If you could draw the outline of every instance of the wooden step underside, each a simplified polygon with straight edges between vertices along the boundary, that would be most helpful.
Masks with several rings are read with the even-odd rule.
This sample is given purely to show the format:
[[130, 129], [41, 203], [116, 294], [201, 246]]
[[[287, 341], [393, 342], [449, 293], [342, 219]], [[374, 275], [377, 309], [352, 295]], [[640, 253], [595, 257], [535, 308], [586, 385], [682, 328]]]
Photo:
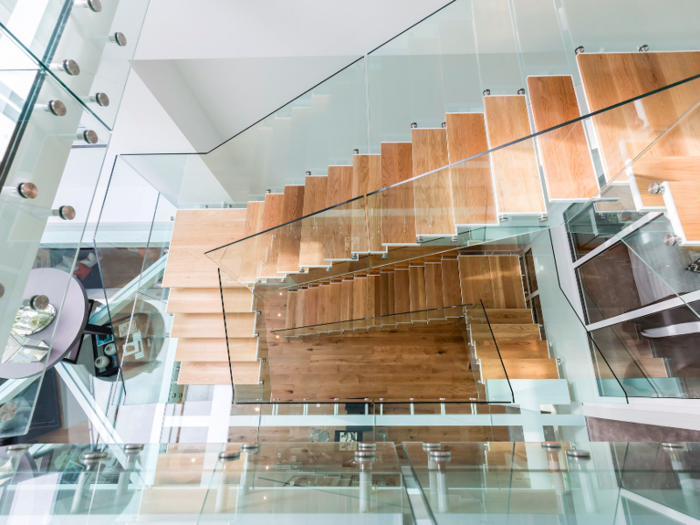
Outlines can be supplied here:
[[177, 338], [225, 338], [227, 333], [229, 338], [251, 338], [254, 334], [257, 313], [231, 313], [226, 315], [226, 331], [224, 325], [222, 313], [175, 313], [170, 336]]
[[259, 362], [234, 362], [230, 363], [231, 367], [229, 369], [229, 363], [227, 362], [182, 362], [178, 379], [178, 384], [183, 385], [222, 385], [231, 384], [231, 372], [233, 376], [234, 385], [239, 384], [247, 384], [251, 385], [258, 384], [258, 380], [260, 371], [260, 366]]

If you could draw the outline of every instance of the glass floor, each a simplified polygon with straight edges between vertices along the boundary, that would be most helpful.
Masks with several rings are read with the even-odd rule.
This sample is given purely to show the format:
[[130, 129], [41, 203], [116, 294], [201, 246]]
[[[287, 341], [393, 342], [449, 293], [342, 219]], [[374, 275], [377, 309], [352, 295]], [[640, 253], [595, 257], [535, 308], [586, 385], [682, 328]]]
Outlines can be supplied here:
[[17, 524], [75, 523], [94, 524], [138, 522], [170, 523], [383, 524], [435, 523], [542, 524], [649, 524], [696, 523], [700, 516], [700, 444], [612, 443], [404, 443], [398, 450], [393, 443], [328, 443], [276, 443], [207, 445], [16, 445], [0, 449], [0, 523]]

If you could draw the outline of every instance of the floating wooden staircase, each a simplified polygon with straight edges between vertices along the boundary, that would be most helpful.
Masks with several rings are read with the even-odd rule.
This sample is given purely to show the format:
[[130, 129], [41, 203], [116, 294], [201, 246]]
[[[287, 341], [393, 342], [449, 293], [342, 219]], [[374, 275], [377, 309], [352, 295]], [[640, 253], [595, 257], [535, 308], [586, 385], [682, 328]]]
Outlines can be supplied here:
[[[247, 211], [242, 209], [208, 210], [182, 210], [177, 213], [162, 286], [170, 289], [167, 311], [174, 316], [170, 337], [178, 338], [175, 360], [180, 363], [178, 383], [182, 385], [194, 385], [231, 384], [231, 373], [235, 384], [257, 384], [259, 380], [258, 341], [255, 333], [257, 314], [252, 310], [253, 296], [249, 290], [221, 272], [229, 342], [227, 350], [217, 266], [203, 254], [210, 246], [224, 244], [242, 236], [250, 223], [246, 216], [255, 215], [256, 222], [263, 220], [262, 206], [250, 206]], [[232, 365], [229, 369], [229, 351]]]
[[[576, 93], [571, 76], [530, 76], [525, 94], [484, 96], [484, 113], [448, 113], [443, 128], [411, 129], [411, 142], [382, 142], [379, 156], [354, 154], [352, 166], [329, 166], [326, 175], [306, 176], [303, 186], [286, 186], [283, 193], [266, 195], [264, 201], [249, 202], [246, 210], [205, 210], [179, 213], [164, 285], [174, 288], [217, 289], [215, 267], [202, 253], [240, 238], [268, 231], [209, 255], [242, 284], [278, 280], [303, 272], [305, 284], [289, 291], [285, 327], [290, 328], [376, 317], [483, 301], [490, 317], [519, 320], [526, 313], [518, 264], [508, 257], [457, 257], [457, 252], [437, 254], [420, 243], [438, 237], [450, 237], [482, 225], [497, 227], [507, 217], [545, 217], [549, 203], [586, 201], [598, 192], [598, 177], [589, 150], [594, 142], [600, 151], [605, 180], [638, 188], [638, 206], [668, 210], [679, 244], [700, 244], [700, 219], [692, 196], [697, 195], [700, 142], [691, 123], [678, 125], [630, 167], [629, 163], [700, 98], [700, 82], [692, 82], [592, 117], [592, 131], [579, 122], [532, 138], [527, 137], [580, 116], [581, 93]], [[700, 52], [668, 53], [585, 53], [577, 55], [587, 109], [594, 112], [700, 73]], [[204, 300], [183, 300], [177, 308], [173, 335], [182, 337], [180, 382], [198, 377], [213, 383], [228, 380], [228, 369], [219, 369], [223, 335], [213, 312], [202, 311]], [[527, 322], [492, 323], [499, 347], [503, 346], [509, 377], [557, 377], [555, 363], [543, 353], [546, 348], [534, 326], [525, 329]], [[233, 332], [228, 338], [253, 342], [255, 316], [249, 309], [231, 311]], [[402, 261], [371, 265], [372, 269], [353, 267], [351, 262], [369, 254], [386, 254], [390, 262], [396, 248], [403, 250]], [[242, 380], [254, 382], [250, 345], [237, 341], [236, 354], [241, 356], [239, 376]], [[485, 341], [474, 339], [484, 379], [489, 378], [493, 349]], [[400, 322], [450, 321], [450, 311], [413, 313]], [[652, 182], [661, 184], [663, 195], [650, 195], [646, 189]], [[450, 167], [444, 167], [488, 150], [495, 150]], [[323, 102], [322, 97], [314, 98], [310, 111]], [[203, 346], [196, 340], [217, 339]], [[236, 288], [233, 279], [226, 286]]]

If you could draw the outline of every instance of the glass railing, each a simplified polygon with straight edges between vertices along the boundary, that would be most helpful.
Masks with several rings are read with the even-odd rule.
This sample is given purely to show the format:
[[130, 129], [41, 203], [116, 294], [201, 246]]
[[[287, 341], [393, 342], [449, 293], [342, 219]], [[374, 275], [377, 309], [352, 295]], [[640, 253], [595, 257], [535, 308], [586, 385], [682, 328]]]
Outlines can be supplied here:
[[443, 443], [404, 443], [403, 447], [433, 524], [452, 523], [456, 520], [571, 523], [670, 522], [673, 515], [679, 520], [696, 519], [698, 515], [697, 496], [691, 480], [697, 476], [694, 460], [697, 455], [697, 444], [619, 443]]
[[[698, 100], [694, 95], [700, 88], [700, 80], [694, 77], [671, 86], [534, 134], [420, 175], [402, 174], [408, 178], [366, 194], [350, 195], [347, 201], [316, 211], [292, 221], [209, 251], [207, 255], [240, 284], [280, 278], [284, 288], [388, 265], [398, 261], [456, 250], [496, 238], [568, 223], [580, 224], [581, 235], [590, 235], [585, 209], [620, 211], [628, 186], [620, 186], [630, 168], [610, 160], [602, 169], [596, 168], [589, 154], [581, 150], [578, 160], [565, 168], [557, 167], [569, 154], [567, 150], [577, 144], [587, 149], [593, 142], [586, 130], [596, 126], [601, 130], [617, 121], [626, 122], [631, 111], [651, 114], [674, 97], [680, 100], [662, 122], [631, 126], [623, 133], [612, 136], [632, 159], [671, 149], [692, 122]], [[307, 184], [324, 196], [326, 186], [335, 187], [335, 174], [326, 177], [307, 178]], [[562, 183], [572, 179], [589, 188], [562, 196]], [[620, 230], [639, 216], [632, 210], [616, 223]], [[516, 184], [508, 176], [516, 166], [522, 175]], [[326, 198], [327, 204], [336, 198], [332, 190]], [[606, 181], [602, 189], [598, 191], [598, 180]], [[485, 162], [492, 170], [483, 170]]]
[[3, 437], [25, 434], [29, 429], [45, 370], [66, 358], [70, 359], [77, 355], [92, 304], [81, 283], [90, 271], [92, 261], [85, 259], [81, 246], [86, 241], [84, 233], [91, 211], [91, 204], [109, 140], [109, 130], [89, 112], [59, 83], [10, 40], [3, 36], [0, 41], [3, 52], [0, 61], [0, 85], [3, 109], [0, 119], [3, 159], [0, 169], [0, 206], [2, 241], [0, 272], [0, 339], [2, 346], [1, 378], [2, 406], [8, 413], [8, 418], [0, 431]]
[[0, 7], [0, 41], [6, 46], [9, 39], [21, 46], [73, 95], [109, 129], [113, 128], [127, 81], [149, 0], [110, 1], [88, 0], [83, 1], [65, 0], [50, 0], [41, 6], [31, 5], [22, 1], [6, 3]]
[[[613, 9], [599, 3], [582, 6], [572, 0], [523, 5], [505, 0], [455, 0], [393, 38], [282, 107], [206, 153], [187, 155], [184, 160], [175, 155], [135, 155], [130, 158], [139, 171], [173, 174], [172, 165], [182, 163], [180, 175], [192, 180], [206, 172], [206, 178], [214, 178], [238, 203], [260, 198], [268, 188], [278, 192], [285, 185], [303, 183], [303, 173], [325, 174], [329, 165], [349, 164], [354, 148], [363, 153], [380, 153], [381, 142], [411, 141], [411, 122], [422, 128], [440, 127], [449, 112], [484, 112], [484, 90], [494, 95], [513, 95], [528, 86], [527, 77], [549, 75], [569, 76], [578, 90], [582, 83], [574, 49], [581, 47], [596, 53], [636, 52], [645, 45], [649, 51], [686, 51], [700, 49], [700, 42], [691, 27], [699, 7], [677, 0], [663, 7], [652, 0], [645, 0], [643, 10], [630, 0], [623, 0]], [[580, 97], [583, 113], [589, 111], [584, 97]], [[605, 13], [605, 23], [596, 22], [598, 13]], [[641, 13], [635, 17], [628, 16], [629, 12]]]
[[[439, 524], [458, 521], [583, 523], [690, 522], [699, 517], [696, 486], [698, 443], [506, 442], [405, 441], [396, 444], [374, 439], [384, 431], [378, 427], [373, 430], [340, 431], [335, 442], [310, 442], [325, 429], [295, 442], [269, 441], [232, 441], [226, 444], [148, 445], [14, 445], [0, 451], [5, 489], [0, 500], [0, 514], [9, 521], [40, 521], [51, 523], [80, 520], [183, 521], [277, 521], [284, 519], [347, 521], [352, 517], [378, 524], [406, 523], [418, 520]], [[401, 457], [411, 468], [401, 469]]]

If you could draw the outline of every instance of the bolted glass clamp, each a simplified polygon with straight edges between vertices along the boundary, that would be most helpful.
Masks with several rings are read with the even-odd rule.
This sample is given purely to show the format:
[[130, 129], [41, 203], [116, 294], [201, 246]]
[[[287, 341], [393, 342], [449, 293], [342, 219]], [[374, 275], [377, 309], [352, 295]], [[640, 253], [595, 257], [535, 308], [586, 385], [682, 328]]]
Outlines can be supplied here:
[[307, 176], [311, 176], [311, 171], [306, 171], [305, 174]]
[[638, 52], [648, 52], [649, 50], [649, 46], [645, 44], [642, 45], [638, 47]]
[[648, 192], [651, 194], [658, 194], [663, 192], [663, 188], [661, 184], [656, 182], [652, 183], [648, 186]]
[[63, 220], [69, 221], [74, 219], [76, 215], [76, 211], [73, 207], [69, 205], [64, 205], [66, 206], [61, 206], [57, 209], [51, 210], [51, 214], [60, 218]]
[[488, 89], [486, 89], [482, 92], [483, 96], [489, 96], [491, 93], [490, 89], [486, 88]]
[[36, 311], [45, 310], [49, 305], [49, 298], [44, 295], [35, 295], [30, 298], [23, 301], [23, 306], [28, 307]]
[[97, 133], [93, 130], [85, 130], [78, 133], [77, 136], [78, 139], [83, 141], [88, 144], [95, 144], [99, 141]]
[[43, 105], [38, 105], [37, 108], [51, 113], [56, 116], [65, 116], [67, 112], [67, 108], [63, 102], [59, 100], [50, 100], [47, 104]]
[[444, 130], [446, 127], [446, 122], [442, 122], [441, 126]]
[[584, 53], [585, 50], [583, 46], [578, 46], [575, 50], [575, 55], [578, 55]]
[[127, 45], [127, 40], [124, 34], [120, 32], [116, 32], [114, 33], [108, 37], [109, 42], [112, 43], [116, 43], [119, 47], [123, 47]]
[[74, 3], [74, 7], [91, 9], [90, 10], [97, 13], [102, 12], [102, 6], [100, 0], [76, 0]]
[[418, 126], [416, 122], [412, 122], [410, 125], [411, 129], [417, 129]]
[[38, 195], [38, 189], [36, 185], [30, 182], [24, 182], [26, 183], [21, 183], [16, 186], [12, 186], [6, 187], [2, 189], [2, 193], [4, 194], [22, 198], [25, 199], [35, 199]]
[[526, 93], [524, 88], [520, 88], [519, 90], [518, 88], [517, 94], [520, 95], [525, 95], [525, 93]]
[[354, 149], [353, 152], [354, 155], [358, 155], [360, 153], [359, 150], [360, 149]]
[[670, 233], [669, 233], [664, 236], [664, 237], [663, 241], [665, 245], [670, 247], [673, 246], [681, 245], [681, 243], [682, 239], [680, 237]]
[[95, 95], [89, 97], [89, 102], [97, 103], [100, 107], [106, 107], [110, 105], [110, 100], [107, 94], [98, 91]]
[[54, 72], [60, 72], [68, 74], [70, 76], [76, 76], [80, 74], [80, 68], [77, 62], [71, 59], [67, 59], [59, 63], [50, 64], [49, 69]]

